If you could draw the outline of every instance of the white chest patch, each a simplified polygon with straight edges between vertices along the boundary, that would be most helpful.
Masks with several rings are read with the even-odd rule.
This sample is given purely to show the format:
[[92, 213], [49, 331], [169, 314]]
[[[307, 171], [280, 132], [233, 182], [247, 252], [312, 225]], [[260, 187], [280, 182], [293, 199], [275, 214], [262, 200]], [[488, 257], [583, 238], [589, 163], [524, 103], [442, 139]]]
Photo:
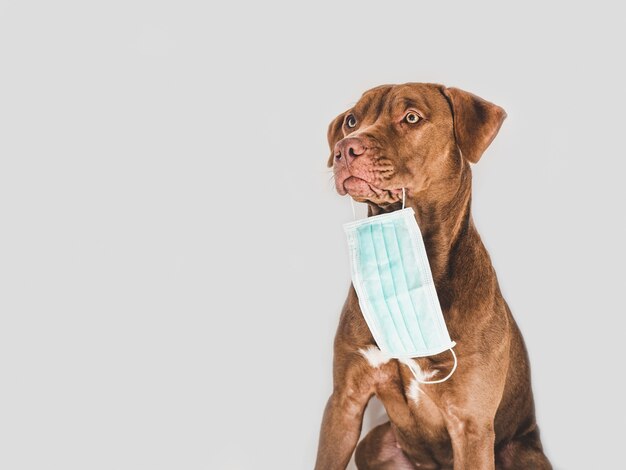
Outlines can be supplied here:
[[[427, 381], [433, 377], [438, 371], [438, 369], [435, 369], [427, 371], [423, 371], [416, 362], [411, 359], [400, 361], [405, 364], [409, 361], [413, 362], [411, 365], [416, 374], [421, 381]], [[406, 390], [406, 394], [413, 402], [418, 403], [420, 398], [421, 389], [420, 388], [420, 383], [416, 379], [412, 379], [409, 385]]]
[[433, 377], [438, 371], [438, 369], [434, 369], [427, 371], [423, 371], [415, 360], [411, 359], [398, 359], [404, 364], [408, 366], [406, 367], [411, 367], [415, 373], [418, 379], [422, 381], [427, 381]]
[[363, 348], [359, 350], [361, 354], [373, 368], [377, 368], [382, 365], [385, 364], [392, 359], [383, 352], [376, 346], [371, 345], [366, 348]]
[[408, 387], [407, 388], [406, 393], [407, 397], [413, 401], [413, 402], [418, 403], [419, 401], [420, 396], [420, 392], [419, 383], [414, 379], [412, 379]]

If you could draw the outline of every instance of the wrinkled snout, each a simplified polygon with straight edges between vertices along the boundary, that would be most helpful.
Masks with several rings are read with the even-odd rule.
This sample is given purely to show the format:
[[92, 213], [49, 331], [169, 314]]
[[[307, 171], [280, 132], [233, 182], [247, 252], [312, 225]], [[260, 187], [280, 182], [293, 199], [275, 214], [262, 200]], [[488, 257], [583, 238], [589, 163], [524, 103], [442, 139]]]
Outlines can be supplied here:
[[348, 194], [359, 201], [367, 199], [390, 202], [397, 200], [398, 190], [391, 188], [387, 188], [387, 180], [394, 174], [393, 165], [389, 160], [381, 159], [381, 147], [366, 136], [347, 136], [337, 142], [333, 148], [335, 185], [338, 193], [342, 195]]

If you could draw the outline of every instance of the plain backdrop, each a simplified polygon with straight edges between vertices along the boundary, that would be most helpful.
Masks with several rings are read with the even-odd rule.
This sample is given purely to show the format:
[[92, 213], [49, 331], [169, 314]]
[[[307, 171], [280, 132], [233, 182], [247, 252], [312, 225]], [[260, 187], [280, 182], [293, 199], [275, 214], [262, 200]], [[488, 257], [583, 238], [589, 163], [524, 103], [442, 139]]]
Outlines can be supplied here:
[[[471, 91], [505, 108], [509, 116], [495, 141], [474, 170], [473, 214], [492, 258], [504, 293], [525, 336], [531, 358], [538, 418], [546, 450], [558, 470], [623, 468], [625, 279], [625, 89], [623, 13], [618, 2], [210, 2], [168, 1], [37, 2], [0, 0], [0, 467], [4, 469], [218, 469], [312, 469], [322, 411], [331, 389], [332, 340], [350, 278], [343, 223], [352, 219], [349, 202], [335, 193], [327, 163], [326, 127], [333, 117], [352, 105], [366, 89], [384, 83], [437, 82]], [[381, 419], [380, 406], [371, 406], [364, 427]]]

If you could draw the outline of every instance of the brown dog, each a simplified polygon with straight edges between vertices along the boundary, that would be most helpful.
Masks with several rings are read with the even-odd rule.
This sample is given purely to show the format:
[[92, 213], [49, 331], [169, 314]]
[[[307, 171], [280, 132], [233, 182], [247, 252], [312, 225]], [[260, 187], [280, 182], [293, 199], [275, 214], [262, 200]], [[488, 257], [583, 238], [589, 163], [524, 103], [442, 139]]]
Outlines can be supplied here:
[[[517, 469], [532, 470], [552, 468], [543, 452], [535, 417], [527, 355], [521, 334], [501, 293], [491, 260], [472, 221], [471, 211], [471, 163], [476, 163], [497, 133], [506, 115], [503, 109], [465, 91], [433, 84], [382, 85], [366, 92], [353, 108], [341, 114], [330, 125], [328, 135], [331, 152], [329, 166], [333, 166], [337, 192], [368, 204], [369, 216], [400, 209], [401, 187], [407, 190], [407, 206], [413, 207], [422, 232], [437, 291], [450, 336], [457, 343], [458, 369], [449, 381], [434, 385], [418, 384], [407, 367], [385, 357], [378, 348], [362, 316], [354, 288], [350, 288], [341, 316], [334, 347], [334, 387], [323, 416], [316, 470], [345, 469], [359, 440], [364, 409], [373, 394], [381, 400], [391, 421], [372, 430], [355, 449], [358, 469]], [[448, 352], [416, 360], [425, 378], [433, 380], [445, 376], [453, 364]]]

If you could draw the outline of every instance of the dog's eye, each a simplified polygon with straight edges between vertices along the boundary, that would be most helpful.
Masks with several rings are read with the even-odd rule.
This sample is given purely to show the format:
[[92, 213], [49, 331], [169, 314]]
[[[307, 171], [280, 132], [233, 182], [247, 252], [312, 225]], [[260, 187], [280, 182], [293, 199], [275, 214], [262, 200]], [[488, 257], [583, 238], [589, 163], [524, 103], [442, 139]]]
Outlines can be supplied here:
[[410, 124], [414, 124], [418, 122], [420, 118], [417, 114], [413, 112], [410, 112], [406, 114], [405, 118], [406, 122]]
[[349, 128], [353, 128], [355, 127], [357, 123], [356, 119], [353, 115], [349, 115], [346, 120], [346, 123]]

